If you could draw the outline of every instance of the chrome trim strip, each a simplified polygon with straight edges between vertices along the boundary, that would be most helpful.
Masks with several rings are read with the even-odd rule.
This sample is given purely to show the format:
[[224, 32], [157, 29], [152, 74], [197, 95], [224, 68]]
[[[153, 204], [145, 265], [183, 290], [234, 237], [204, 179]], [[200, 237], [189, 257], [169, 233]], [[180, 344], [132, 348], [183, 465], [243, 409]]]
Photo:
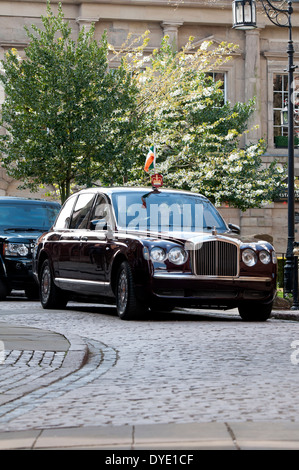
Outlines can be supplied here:
[[55, 278], [55, 282], [57, 285], [62, 284], [68, 284], [72, 283], [87, 285], [98, 285], [102, 286], [109, 285], [109, 282], [103, 281], [98, 281], [84, 280], [78, 279], [60, 278]]
[[167, 279], [174, 280], [172, 279], [183, 280], [220, 280], [248, 282], [258, 282], [256, 281], [265, 282], [270, 282], [272, 281], [271, 277], [254, 277], [244, 276], [236, 277], [214, 276], [207, 276], [190, 274], [178, 273], [174, 273], [154, 272], [154, 279]]

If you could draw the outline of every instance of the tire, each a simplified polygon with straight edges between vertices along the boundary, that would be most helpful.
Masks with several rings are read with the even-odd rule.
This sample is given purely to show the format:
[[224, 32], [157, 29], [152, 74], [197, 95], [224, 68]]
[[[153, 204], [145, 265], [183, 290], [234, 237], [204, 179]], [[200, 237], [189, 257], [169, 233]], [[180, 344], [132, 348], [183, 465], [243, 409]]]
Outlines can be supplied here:
[[253, 303], [249, 303], [245, 305], [241, 305], [238, 307], [239, 313], [243, 321], [248, 321], [246, 322], [254, 321], [263, 322], [267, 320], [271, 315], [272, 308], [273, 302], [272, 302], [268, 304], [264, 304], [260, 303], [260, 304]]
[[132, 275], [132, 273], [129, 265], [126, 261], [122, 262], [118, 271], [116, 285], [116, 302], [117, 312], [119, 317], [124, 320], [129, 320], [136, 319], [146, 313], [147, 309], [136, 297], [134, 289], [134, 285]]
[[67, 302], [67, 298], [63, 291], [56, 286], [55, 286], [51, 269], [50, 265], [48, 260], [45, 260], [42, 266], [40, 274], [40, 299], [43, 309], [52, 309], [65, 308]]

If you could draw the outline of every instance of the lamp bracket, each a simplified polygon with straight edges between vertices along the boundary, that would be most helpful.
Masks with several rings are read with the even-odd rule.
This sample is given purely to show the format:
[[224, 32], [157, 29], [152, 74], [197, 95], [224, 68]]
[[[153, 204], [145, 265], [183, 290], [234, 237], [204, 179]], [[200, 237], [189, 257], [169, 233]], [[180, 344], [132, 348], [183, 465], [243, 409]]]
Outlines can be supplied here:
[[[290, 16], [293, 12], [292, 3], [291, 1], [286, 2], [286, 0], [281, 0], [278, 7], [273, 4], [270, 0], [260, 0], [263, 6], [265, 12], [270, 21], [275, 25], [282, 27], [290, 27]], [[280, 8], [287, 3], [288, 3], [288, 8]]]

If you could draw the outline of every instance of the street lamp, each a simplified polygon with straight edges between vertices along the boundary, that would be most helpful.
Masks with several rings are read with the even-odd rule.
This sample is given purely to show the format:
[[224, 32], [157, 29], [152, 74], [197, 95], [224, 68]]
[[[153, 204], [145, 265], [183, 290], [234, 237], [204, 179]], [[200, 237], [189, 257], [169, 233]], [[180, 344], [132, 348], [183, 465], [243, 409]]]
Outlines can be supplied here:
[[[280, 27], [288, 28], [289, 32], [288, 49], [287, 47], [288, 59], [288, 141], [288, 237], [284, 275], [284, 289], [287, 294], [293, 291], [295, 277], [294, 273], [297, 268], [297, 257], [295, 258], [293, 253], [295, 238], [295, 208], [294, 185], [294, 112], [293, 95], [294, 91], [293, 74], [295, 67], [293, 61], [294, 53], [294, 49], [292, 37], [292, 29], [291, 16], [293, 12], [292, 1], [282, 0], [260, 0], [267, 16], [272, 23]], [[244, 30], [256, 28], [256, 0], [234, 0], [232, 5], [233, 7], [233, 28]], [[298, 301], [294, 299], [294, 307], [298, 308]]]
[[255, 0], [235, 0], [233, 3], [233, 28], [238, 29], [247, 30], [256, 28], [256, 4]]

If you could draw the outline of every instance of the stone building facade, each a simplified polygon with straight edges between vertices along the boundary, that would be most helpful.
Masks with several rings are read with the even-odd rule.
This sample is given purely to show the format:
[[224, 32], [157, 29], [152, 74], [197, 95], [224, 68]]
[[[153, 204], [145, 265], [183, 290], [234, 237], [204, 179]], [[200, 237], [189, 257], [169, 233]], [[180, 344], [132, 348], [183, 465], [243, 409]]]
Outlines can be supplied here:
[[[173, 44], [178, 50], [187, 43], [189, 37], [193, 36], [198, 44], [207, 39], [217, 43], [225, 41], [240, 45], [238, 51], [230, 62], [226, 63], [218, 72], [224, 81], [225, 95], [230, 102], [245, 101], [256, 96], [256, 110], [250, 124], [259, 126], [246, 135], [247, 142], [254, 142], [261, 137], [265, 138], [268, 145], [263, 159], [265, 166], [275, 159], [287, 163], [287, 149], [284, 141], [287, 130], [283, 117], [286, 108], [287, 84], [287, 29], [274, 26], [263, 13], [261, 2], [257, 0], [258, 12], [258, 28], [250, 31], [240, 31], [232, 29], [232, 0], [62, 0], [63, 11], [76, 35], [82, 26], [88, 27], [95, 22], [95, 37], [100, 38], [105, 29], [108, 33], [108, 39], [116, 48], [122, 45], [129, 32], [139, 36], [146, 30], [150, 31], [149, 51], [159, 46], [163, 36], [167, 34]], [[273, 237], [274, 245], [279, 253], [286, 252], [287, 234], [287, 201], [278, 201], [260, 209], [252, 209], [242, 212], [234, 208], [224, 207], [219, 208], [227, 221], [240, 225], [242, 235], [267, 234]], [[14, 1], [0, 0], [0, 60], [9, 48], [16, 47], [21, 56], [26, 45], [27, 37], [24, 30], [24, 25], [41, 24], [40, 17], [46, 11], [46, 1], [37, 0], [27, 1]], [[7, 177], [4, 170], [0, 168], [0, 195], [25, 194], [18, 190], [18, 183]], [[295, 64], [299, 62], [299, 0], [293, 1], [293, 36], [295, 51]], [[295, 148], [295, 173], [299, 178], [299, 149]], [[295, 118], [295, 133], [299, 132], [299, 105], [298, 107], [298, 124]], [[54, 10], [58, 0], [53, 0], [50, 4]], [[298, 79], [295, 73], [295, 87], [299, 85], [299, 70]], [[4, 99], [3, 90], [0, 90], [0, 102]], [[299, 202], [295, 210], [299, 213]], [[295, 109], [297, 117], [297, 107], [295, 102]], [[295, 225], [299, 232], [299, 224]]]

